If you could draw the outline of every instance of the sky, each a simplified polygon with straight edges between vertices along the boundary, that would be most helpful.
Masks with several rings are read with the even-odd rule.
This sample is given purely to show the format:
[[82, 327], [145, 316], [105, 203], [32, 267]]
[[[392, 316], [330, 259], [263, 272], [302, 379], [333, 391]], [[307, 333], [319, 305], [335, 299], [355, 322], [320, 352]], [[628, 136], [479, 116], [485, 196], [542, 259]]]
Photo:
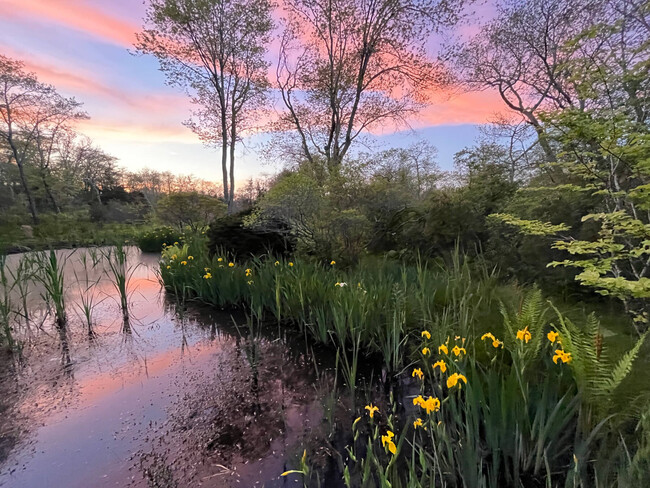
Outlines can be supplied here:
[[[190, 174], [209, 180], [218, 180], [220, 176], [220, 158], [215, 149], [205, 147], [192, 132], [181, 123], [189, 118], [191, 106], [186, 95], [177, 88], [167, 86], [154, 57], [132, 55], [134, 34], [140, 30], [146, 6], [144, 0], [0, 0], [0, 53], [23, 62], [42, 81], [54, 85], [60, 93], [82, 102], [91, 119], [80, 124], [79, 130], [90, 137], [104, 150], [117, 158], [122, 166], [134, 171], [145, 167], [182, 174]], [[453, 154], [473, 142], [478, 135], [478, 124], [487, 123], [501, 108], [497, 94], [486, 92], [438, 96], [420, 115], [409, 122], [411, 129], [396, 132], [389, 128], [375, 133], [376, 148], [404, 147], [419, 140], [426, 140], [438, 148], [438, 162], [443, 169], [451, 169]], [[238, 155], [237, 180], [275, 172], [278, 168], [265, 162], [257, 147], [266, 140], [264, 135], [255, 135], [246, 139]]]

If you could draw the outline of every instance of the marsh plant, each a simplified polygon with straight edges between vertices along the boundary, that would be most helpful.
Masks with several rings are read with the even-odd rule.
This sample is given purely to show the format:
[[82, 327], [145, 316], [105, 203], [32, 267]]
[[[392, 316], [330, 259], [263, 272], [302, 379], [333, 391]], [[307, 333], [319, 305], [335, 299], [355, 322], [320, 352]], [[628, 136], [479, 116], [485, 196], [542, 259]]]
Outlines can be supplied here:
[[[348, 487], [396, 486], [419, 488], [435, 486], [494, 488], [505, 486], [646, 487], [649, 474], [643, 472], [649, 437], [643, 395], [624, 387], [643, 343], [644, 337], [617, 360], [611, 358], [606, 346], [598, 345], [600, 324], [592, 317], [578, 327], [556, 310], [556, 317], [550, 315], [539, 290], [532, 290], [516, 307], [502, 306], [502, 322], [490, 332], [479, 335], [450, 335], [441, 342], [428, 330], [421, 330], [416, 361], [410, 375], [415, 390], [404, 402], [401, 410], [393, 401], [380, 408], [370, 403], [352, 425], [353, 443], [349, 449], [349, 463], [345, 470], [345, 482]], [[630, 435], [636, 428], [640, 435]]]
[[[447, 261], [407, 264], [386, 259], [369, 260], [352, 269], [338, 270], [333, 259], [329, 265], [307, 260], [260, 259], [241, 263], [224, 254], [208, 255], [201, 246], [173, 245], [163, 250], [160, 273], [168, 290], [190, 290], [190, 298], [223, 307], [253, 307], [255, 314], [309, 335], [312, 340], [330, 347], [353, 399], [358, 388], [358, 366], [368, 362], [381, 367], [399, 388], [383, 388], [366, 408], [357, 409], [348, 453], [340, 453], [348, 487], [390, 486], [404, 488], [443, 486], [485, 488], [505, 486], [626, 487], [647, 486], [647, 455], [650, 450], [650, 424], [646, 401], [650, 394], [645, 370], [634, 363], [643, 346], [644, 337], [621, 352], [629, 338], [621, 334], [611, 348], [599, 322], [582, 311], [555, 309], [538, 290], [500, 280], [494, 269], [456, 253]], [[292, 472], [306, 474], [303, 468]]]
[[75, 305], [87, 329], [88, 337], [91, 339], [95, 337], [95, 332], [93, 326], [93, 312], [96, 306], [100, 304], [104, 299], [99, 300], [96, 288], [101, 279], [101, 275], [93, 279], [91, 277], [97, 269], [101, 262], [101, 258], [93, 249], [92, 252], [82, 254], [79, 261], [82, 266], [82, 272], [74, 271], [76, 281], [79, 287], [79, 302]]
[[10, 278], [13, 284], [13, 288], [18, 297], [18, 301], [16, 305], [15, 314], [23, 318], [25, 322], [26, 327], [30, 327], [30, 310], [28, 305], [28, 301], [34, 276], [34, 261], [30, 255], [22, 255], [19, 260], [15, 270], [9, 270]]
[[103, 250], [103, 256], [108, 266], [107, 273], [117, 292], [123, 320], [123, 332], [130, 333], [131, 329], [129, 307], [130, 297], [133, 291], [129, 288], [131, 280], [139, 265], [128, 265], [128, 253], [126, 249], [123, 245], [119, 244], [116, 246]]
[[55, 316], [55, 324], [60, 329], [65, 328], [67, 324], [67, 320], [65, 300], [64, 271], [64, 265], [67, 258], [61, 259], [53, 249], [48, 252], [43, 252], [37, 253], [34, 257], [34, 263], [37, 268], [34, 278], [44, 287], [43, 299], [52, 306]]

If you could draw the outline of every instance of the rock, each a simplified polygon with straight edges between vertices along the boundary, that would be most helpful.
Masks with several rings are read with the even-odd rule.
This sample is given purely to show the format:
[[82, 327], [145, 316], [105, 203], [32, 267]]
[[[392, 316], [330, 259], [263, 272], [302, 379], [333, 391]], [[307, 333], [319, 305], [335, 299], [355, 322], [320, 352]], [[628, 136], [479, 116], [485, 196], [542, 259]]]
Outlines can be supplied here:
[[26, 238], [32, 238], [34, 237], [33, 232], [33, 227], [29, 225], [21, 225], [21, 229], [23, 232]]

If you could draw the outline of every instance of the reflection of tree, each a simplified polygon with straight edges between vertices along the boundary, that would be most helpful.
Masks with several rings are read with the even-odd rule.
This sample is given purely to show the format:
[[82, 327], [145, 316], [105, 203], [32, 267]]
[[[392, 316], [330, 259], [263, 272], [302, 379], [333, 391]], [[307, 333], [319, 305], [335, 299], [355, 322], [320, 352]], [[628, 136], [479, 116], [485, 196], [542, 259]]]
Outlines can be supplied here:
[[63, 370], [64, 374], [68, 375], [72, 378], [73, 377], [71, 356], [70, 353], [70, 346], [68, 338], [67, 329], [65, 328], [57, 328], [59, 335], [61, 350], [62, 358], [61, 363]]
[[[272, 342], [256, 334], [250, 334], [245, 337], [222, 339], [213, 362], [219, 370], [204, 376], [194, 370], [188, 374], [196, 375], [196, 387], [187, 390], [184, 397], [176, 404], [170, 417], [169, 428], [154, 443], [156, 452], [172, 462], [172, 470], [183, 479], [175, 478], [182, 484], [213, 476], [216, 471], [226, 471], [245, 464], [259, 462], [270, 457], [280, 462], [277, 453], [300, 444], [305, 428], [305, 419], [312, 418], [317, 425], [322, 417], [320, 398], [312, 368], [304, 357], [292, 358], [286, 345], [279, 342]], [[326, 387], [331, 389], [331, 380]]]

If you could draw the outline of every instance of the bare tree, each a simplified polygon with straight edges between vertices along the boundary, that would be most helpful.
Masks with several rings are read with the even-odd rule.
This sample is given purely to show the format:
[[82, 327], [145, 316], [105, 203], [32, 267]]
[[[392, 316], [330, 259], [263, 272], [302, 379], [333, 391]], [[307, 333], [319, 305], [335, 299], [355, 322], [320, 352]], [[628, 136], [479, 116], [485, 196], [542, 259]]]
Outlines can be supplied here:
[[472, 90], [495, 89], [508, 109], [518, 114], [536, 130], [538, 142], [543, 150], [547, 161], [556, 161], [556, 155], [540, 117], [540, 111], [580, 106], [583, 102], [567, 69], [567, 64], [574, 54], [577, 47], [569, 42], [591, 25], [600, 11], [602, 2], [595, 0], [501, 0], [496, 4], [497, 15], [493, 20], [484, 25], [476, 36], [456, 47], [456, 65], [460, 78]]
[[65, 98], [58, 94], [54, 87], [39, 82], [34, 74], [25, 71], [23, 63], [0, 55], [0, 139], [4, 140], [10, 148], [13, 159], [18, 167], [21, 181], [28, 201], [29, 209], [35, 224], [38, 220], [36, 205], [25, 175], [25, 166], [28, 157], [34, 146], [38, 147], [45, 138], [50, 137], [60, 128], [75, 120], [88, 117], [80, 108], [81, 104], [73, 98]]
[[152, 54], [157, 57], [169, 83], [182, 87], [190, 96], [192, 101], [198, 108], [188, 125], [203, 141], [220, 146], [224, 197], [231, 212], [234, 198], [235, 146], [267, 86], [267, 63], [264, 56], [273, 26], [271, 11], [273, 6], [269, 0], [151, 0], [146, 16], [144, 30], [137, 35], [136, 51], [145, 54]]
[[95, 145], [89, 137], [74, 137], [62, 138], [59, 150], [59, 157], [57, 161], [57, 169], [64, 180], [68, 180], [71, 186], [82, 188], [91, 193], [98, 203], [102, 204], [101, 194], [104, 189], [117, 186], [123, 178], [122, 170], [117, 167], [117, 158], [111, 156]]
[[444, 83], [446, 79], [444, 70], [429, 58], [426, 48], [430, 33], [442, 26], [454, 23], [457, 19], [463, 2], [442, 0], [288, 0], [284, 3], [288, 17], [281, 41], [276, 78], [286, 110], [277, 127], [277, 131], [295, 131], [298, 135], [303, 158], [313, 164], [320, 158], [324, 160], [330, 172], [337, 172], [354, 141], [366, 131], [387, 124], [407, 124], [407, 118], [415, 114], [427, 100], [431, 89]]
[[441, 178], [441, 172], [435, 160], [438, 152], [436, 147], [425, 141], [419, 141], [405, 148], [393, 148], [379, 153], [371, 158], [376, 160], [378, 168], [374, 172], [375, 177], [381, 177], [386, 180], [399, 179], [408, 180], [408, 185], [414, 189], [418, 199], [427, 191], [433, 188]]

